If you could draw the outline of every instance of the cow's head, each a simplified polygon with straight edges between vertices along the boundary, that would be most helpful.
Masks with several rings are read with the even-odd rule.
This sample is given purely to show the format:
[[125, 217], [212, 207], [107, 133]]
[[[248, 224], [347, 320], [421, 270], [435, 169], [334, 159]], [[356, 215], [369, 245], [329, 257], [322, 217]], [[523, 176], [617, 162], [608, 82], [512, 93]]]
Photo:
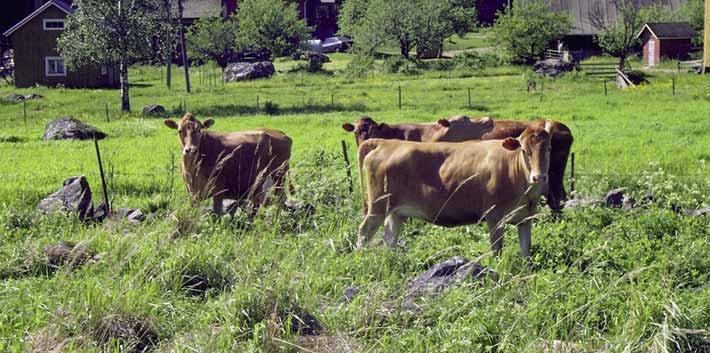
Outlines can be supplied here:
[[551, 125], [550, 121], [546, 120], [539, 123], [541, 124], [533, 124], [526, 129], [518, 138], [506, 138], [503, 142], [503, 147], [512, 151], [520, 150], [524, 158], [524, 162], [529, 173], [529, 178], [528, 182], [535, 185], [546, 185], [548, 178], [548, 174], [550, 161], [551, 139], [550, 129]]
[[214, 120], [208, 119], [201, 122], [188, 112], [182, 118], [179, 122], [169, 119], [164, 120], [165, 125], [169, 128], [178, 130], [178, 134], [183, 148], [183, 156], [194, 156], [197, 152], [204, 133], [204, 130], [210, 127], [214, 124]]
[[346, 132], [353, 132], [356, 138], [356, 142], [358, 146], [366, 140], [373, 138], [391, 138], [391, 129], [388, 124], [382, 123], [379, 124], [369, 117], [363, 115], [355, 124], [345, 123], [342, 126]]

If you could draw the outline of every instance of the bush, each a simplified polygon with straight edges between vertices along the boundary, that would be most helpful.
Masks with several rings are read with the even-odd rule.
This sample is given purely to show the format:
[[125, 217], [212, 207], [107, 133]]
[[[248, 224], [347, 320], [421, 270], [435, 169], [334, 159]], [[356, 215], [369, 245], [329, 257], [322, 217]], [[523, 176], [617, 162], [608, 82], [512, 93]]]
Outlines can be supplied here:
[[322, 70], [323, 64], [323, 59], [318, 55], [310, 55], [308, 61], [308, 65], [307, 70], [310, 72], [318, 72]]
[[549, 43], [568, 31], [571, 26], [571, 17], [566, 13], [560, 13], [552, 12], [546, 2], [541, 0], [537, 0], [516, 5], [511, 11], [499, 14], [499, 18], [493, 30], [495, 42], [501, 46], [507, 59], [519, 63], [531, 63], [541, 56]]
[[467, 52], [456, 55], [453, 59], [452, 62], [454, 66], [458, 68], [469, 69], [481, 69], [481, 68], [497, 66], [499, 63], [499, 58], [495, 54], [489, 53], [484, 53], [480, 54], [475, 52]]
[[279, 112], [279, 105], [270, 101], [266, 101], [264, 105], [264, 112], [268, 115], [277, 115]]
[[347, 65], [346, 70], [347, 75], [353, 77], [363, 77], [367, 76], [369, 72], [374, 68], [374, 58], [370, 56], [364, 55], [356, 55], [351, 62]]
[[402, 67], [406, 65], [408, 60], [400, 56], [392, 56], [385, 59], [383, 63], [383, 70], [387, 73], [398, 73]]

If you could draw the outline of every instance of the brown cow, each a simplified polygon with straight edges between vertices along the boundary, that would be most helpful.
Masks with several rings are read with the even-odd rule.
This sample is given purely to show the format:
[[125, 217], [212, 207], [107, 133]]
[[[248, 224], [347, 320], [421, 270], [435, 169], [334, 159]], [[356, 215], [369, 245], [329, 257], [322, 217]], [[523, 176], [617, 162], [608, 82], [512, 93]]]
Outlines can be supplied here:
[[[364, 246], [384, 221], [385, 227], [384, 241], [390, 246], [397, 244], [397, 236], [405, 220], [410, 217], [419, 218], [434, 224], [449, 227], [477, 223], [485, 219], [489, 229], [491, 245], [494, 252], [499, 253], [503, 245], [504, 223], [517, 224], [522, 252], [525, 256], [530, 256], [531, 233], [531, 217], [535, 215], [540, 193], [548, 174], [550, 150], [549, 122], [530, 125], [518, 138], [507, 138], [503, 140], [471, 141], [459, 143], [419, 143], [404, 141], [377, 139], [367, 140], [360, 145], [358, 153], [362, 178], [367, 175], [367, 214], [359, 229], [357, 247]], [[364, 183], [361, 178], [361, 186], [364, 191]]]
[[183, 147], [182, 174], [188, 190], [194, 200], [199, 201], [212, 197], [214, 212], [220, 216], [223, 212], [223, 199], [237, 200], [238, 204], [252, 207], [251, 212], [256, 212], [258, 208], [265, 200], [268, 189], [274, 187], [281, 203], [285, 200], [284, 184], [287, 175], [292, 143], [291, 139], [281, 131], [269, 129], [258, 129], [236, 132], [222, 132], [206, 131], [215, 123], [211, 118], [201, 122], [190, 113], [186, 113], [178, 123], [169, 118], [164, 121], [167, 127], [178, 130], [180, 141]]
[[[471, 128], [469, 122], [481, 121], [481, 119], [472, 119], [462, 115], [447, 119], [442, 119], [435, 123], [389, 125], [384, 123], [379, 124], [369, 117], [363, 117], [357, 121], [355, 125], [347, 123], [343, 124], [343, 128], [349, 132], [354, 132], [358, 145], [370, 138], [398, 139], [403, 140], [427, 142], [455, 142], [467, 140], [481, 139], [485, 140], [494, 139], [503, 139], [509, 137], [518, 137], [528, 127], [535, 124], [539, 124], [540, 121], [491, 120], [493, 129], [480, 135], [477, 131], [470, 132]], [[549, 207], [556, 212], [561, 211], [566, 197], [566, 192], [564, 188], [564, 178], [567, 161], [573, 141], [572, 133], [568, 127], [558, 121], [551, 121], [551, 144], [552, 148], [550, 160], [549, 181], [547, 190], [545, 194]]]
[[[460, 142], [475, 139], [480, 139], [484, 134], [489, 132], [495, 127], [492, 119], [488, 117], [472, 119], [466, 116], [458, 116], [456, 120], [451, 122], [455, 128], [449, 128], [449, 125], [444, 126], [438, 123], [416, 123], [396, 124], [378, 123], [369, 117], [363, 116], [357, 121], [355, 125], [348, 123], [342, 125], [343, 129], [348, 132], [354, 132], [358, 146], [364, 141], [371, 138], [394, 139], [423, 142]], [[442, 124], [448, 120], [443, 120]]]

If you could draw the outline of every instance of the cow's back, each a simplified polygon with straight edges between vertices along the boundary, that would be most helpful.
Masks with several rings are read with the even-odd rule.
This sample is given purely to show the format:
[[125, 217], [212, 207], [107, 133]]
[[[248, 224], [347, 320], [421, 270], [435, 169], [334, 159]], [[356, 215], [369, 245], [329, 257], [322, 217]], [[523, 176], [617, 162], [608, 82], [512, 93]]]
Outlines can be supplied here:
[[389, 202], [388, 207], [397, 207], [403, 216], [422, 218], [430, 222], [444, 226], [454, 226], [478, 222], [491, 206], [507, 207], [516, 202], [524, 188], [523, 184], [507, 179], [509, 162], [513, 153], [502, 148], [500, 141], [471, 141], [459, 143], [416, 143], [392, 140], [370, 140], [369, 144], [378, 146], [364, 158], [364, 167], [370, 180], [371, 196], [376, 198], [389, 194], [382, 202]]

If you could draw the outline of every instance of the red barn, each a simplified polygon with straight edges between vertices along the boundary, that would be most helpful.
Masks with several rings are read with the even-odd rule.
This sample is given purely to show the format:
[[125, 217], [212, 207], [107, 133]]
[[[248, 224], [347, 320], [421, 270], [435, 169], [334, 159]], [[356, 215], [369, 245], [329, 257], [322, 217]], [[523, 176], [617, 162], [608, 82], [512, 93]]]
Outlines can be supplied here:
[[691, 49], [691, 45], [692, 38], [696, 36], [697, 32], [687, 23], [678, 22], [680, 23], [646, 23], [637, 36], [643, 42], [643, 61], [646, 66], [654, 66], [661, 62], [661, 58], [683, 59], [687, 57]]

